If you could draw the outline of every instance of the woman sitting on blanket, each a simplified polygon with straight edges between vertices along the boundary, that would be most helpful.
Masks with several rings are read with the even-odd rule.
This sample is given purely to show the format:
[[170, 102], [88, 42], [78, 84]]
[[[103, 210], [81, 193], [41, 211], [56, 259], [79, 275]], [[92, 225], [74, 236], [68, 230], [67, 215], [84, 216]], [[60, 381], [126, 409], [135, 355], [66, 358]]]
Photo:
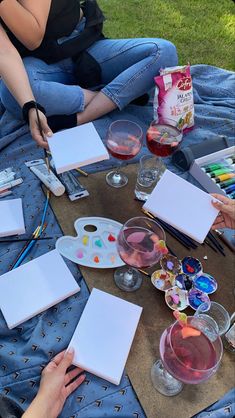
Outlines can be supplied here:
[[[95, 0], [86, 0], [80, 4], [80, 0], [0, 0], [0, 23], [8, 35], [12, 43], [18, 51], [23, 60], [35, 98], [46, 111], [47, 116], [58, 115], [57, 122], [62, 122], [64, 127], [82, 124], [98, 118], [117, 108], [121, 110], [130, 102], [141, 97], [154, 86], [154, 77], [158, 74], [160, 67], [177, 66], [177, 55], [175, 46], [167, 40], [154, 38], [138, 39], [121, 39], [117, 40], [105, 39], [102, 33], [102, 28], [104, 17]], [[12, 56], [12, 69], [15, 73], [13, 83], [5, 76], [0, 89], [0, 96], [3, 104], [18, 120], [22, 119], [22, 106], [25, 100], [19, 100], [19, 96], [15, 90], [21, 86], [21, 81]], [[33, 131], [32, 135], [39, 145], [47, 147], [46, 142]]]

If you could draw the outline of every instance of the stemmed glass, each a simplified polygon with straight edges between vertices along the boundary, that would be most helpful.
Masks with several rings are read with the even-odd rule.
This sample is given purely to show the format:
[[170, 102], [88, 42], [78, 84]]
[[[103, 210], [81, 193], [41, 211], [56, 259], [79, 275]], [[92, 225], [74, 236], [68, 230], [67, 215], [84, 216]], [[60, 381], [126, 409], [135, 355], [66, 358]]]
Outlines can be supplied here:
[[181, 141], [183, 136], [182, 131], [179, 127], [176, 126], [176, 122], [172, 120], [168, 119], [161, 119], [158, 121], [153, 121], [150, 125], [149, 129], [147, 130], [146, 139], [148, 148], [150, 152], [158, 156], [163, 157], [167, 157], [171, 155], [178, 147]]
[[114, 274], [114, 279], [117, 286], [121, 289], [129, 292], [137, 290], [141, 286], [142, 280], [142, 275], [137, 269], [150, 267], [157, 263], [167, 251], [165, 244], [165, 233], [158, 223], [146, 217], [134, 217], [126, 222], [121, 229], [117, 238], [117, 249], [122, 260], [128, 265], [117, 269]]
[[222, 357], [223, 349], [221, 338], [217, 333], [211, 321], [209, 322], [204, 318], [192, 316], [187, 318], [187, 323], [184, 325], [178, 320], [165, 330], [162, 335], [160, 341], [160, 353], [161, 359], [154, 364], [151, 370], [151, 376], [154, 387], [162, 394], [168, 396], [178, 395], [183, 387], [183, 383], [190, 384], [198, 384], [208, 379], [217, 371]]
[[[109, 127], [107, 134], [106, 142], [106, 146], [110, 154], [114, 157], [120, 160], [128, 160], [136, 156], [139, 152], [141, 148], [143, 140], [143, 132], [141, 128], [137, 123], [127, 120], [117, 120], [112, 123]], [[120, 171], [119, 165], [116, 170], [109, 172], [106, 176], [106, 180], [109, 185], [113, 187], [118, 188], [122, 187], [126, 185], [128, 181], [128, 177], [124, 173]]]

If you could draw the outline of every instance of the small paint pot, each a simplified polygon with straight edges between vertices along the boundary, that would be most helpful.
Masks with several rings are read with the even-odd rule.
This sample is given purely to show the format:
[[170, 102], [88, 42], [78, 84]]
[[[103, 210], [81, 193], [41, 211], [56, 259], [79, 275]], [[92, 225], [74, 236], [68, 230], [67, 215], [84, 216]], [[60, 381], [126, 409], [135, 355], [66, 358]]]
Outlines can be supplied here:
[[194, 287], [205, 293], [210, 294], [214, 293], [217, 289], [218, 285], [217, 282], [214, 277], [208, 274], [204, 273], [202, 273], [202, 274], [196, 277], [193, 282], [194, 283]]
[[192, 288], [193, 284], [193, 282], [189, 276], [183, 273], [181, 273], [175, 277], [175, 285], [181, 289], [184, 290], [188, 291]]
[[206, 302], [210, 303], [210, 301], [209, 296], [205, 293], [195, 288], [192, 288], [188, 293], [188, 299], [189, 305], [192, 309], [196, 311], [199, 306], [203, 303]]
[[160, 261], [160, 266], [161, 264], [162, 269], [174, 275], [178, 274], [181, 270], [181, 264], [180, 260], [176, 257], [170, 254], [165, 255]]
[[190, 257], [185, 257], [182, 261], [182, 269], [183, 273], [189, 276], [194, 276], [202, 272], [202, 266], [201, 262], [197, 259], [189, 256]]
[[151, 274], [151, 281], [155, 288], [156, 288], [161, 291], [165, 291], [164, 292], [173, 287], [175, 284], [174, 276], [164, 270], [157, 270]]
[[183, 311], [183, 310], [187, 308], [188, 304], [188, 295], [187, 297], [188, 292], [184, 290], [179, 289], [177, 286], [175, 286], [165, 292], [165, 300], [167, 305], [173, 310]]

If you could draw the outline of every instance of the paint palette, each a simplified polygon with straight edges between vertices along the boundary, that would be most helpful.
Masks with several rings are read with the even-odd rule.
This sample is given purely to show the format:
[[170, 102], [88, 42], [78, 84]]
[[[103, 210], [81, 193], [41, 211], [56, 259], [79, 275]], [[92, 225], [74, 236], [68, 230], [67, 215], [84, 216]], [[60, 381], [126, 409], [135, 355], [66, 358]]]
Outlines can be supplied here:
[[165, 292], [166, 291], [174, 286], [174, 281], [175, 283], [174, 277], [173, 275], [169, 273], [164, 270], [157, 270], [153, 272], [151, 276], [151, 281], [152, 283], [157, 289]]
[[181, 311], [185, 309], [189, 306], [195, 311], [200, 305], [205, 302], [211, 303], [208, 295], [214, 293], [217, 289], [218, 285], [216, 279], [212, 276], [203, 272], [202, 265], [199, 260], [191, 256], [185, 257], [182, 261], [169, 253], [160, 260], [161, 269], [152, 273], [151, 277], [151, 281], [155, 288], [165, 292], [165, 300], [167, 305], [173, 310], [177, 310]]
[[98, 217], [83, 217], [85, 218], [80, 218], [75, 221], [74, 226], [77, 233], [77, 237], [68, 236], [64, 236], [58, 239], [56, 243], [56, 247], [60, 254], [79, 265], [96, 268], [115, 268], [124, 265], [124, 263], [118, 255], [116, 243], [118, 234], [122, 226], [122, 224], [116, 221], [106, 218]]

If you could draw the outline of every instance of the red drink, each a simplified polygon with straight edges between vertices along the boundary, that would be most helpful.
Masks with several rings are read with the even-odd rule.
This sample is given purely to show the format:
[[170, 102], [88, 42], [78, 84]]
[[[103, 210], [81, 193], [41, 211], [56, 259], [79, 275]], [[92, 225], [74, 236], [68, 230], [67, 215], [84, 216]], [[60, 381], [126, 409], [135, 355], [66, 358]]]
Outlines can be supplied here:
[[118, 251], [120, 256], [125, 263], [134, 267], [139, 268], [149, 267], [153, 265], [158, 262], [162, 255], [162, 254], [157, 247], [157, 242], [162, 239], [156, 234], [149, 230], [142, 227], [130, 227], [123, 230], [119, 233], [117, 241]]
[[118, 135], [113, 135], [107, 138], [107, 140], [106, 145], [111, 155], [116, 158], [123, 160], [128, 160], [136, 156], [140, 150], [142, 144], [140, 139], [133, 135], [129, 135], [125, 133], [120, 132]]
[[182, 134], [180, 130], [173, 126], [166, 124], [158, 124], [157, 122], [153, 122], [148, 129], [146, 137], [147, 141], [147, 145], [150, 151], [157, 156], [166, 157], [170, 155], [175, 151], [182, 139]]
[[183, 326], [183, 327], [177, 322], [165, 330], [161, 337], [160, 344], [160, 352], [163, 363], [169, 373], [177, 379], [185, 383], [196, 384], [208, 379], [217, 369], [218, 364], [221, 351], [222, 350], [220, 337], [217, 337], [213, 342], [201, 331], [191, 325]]

